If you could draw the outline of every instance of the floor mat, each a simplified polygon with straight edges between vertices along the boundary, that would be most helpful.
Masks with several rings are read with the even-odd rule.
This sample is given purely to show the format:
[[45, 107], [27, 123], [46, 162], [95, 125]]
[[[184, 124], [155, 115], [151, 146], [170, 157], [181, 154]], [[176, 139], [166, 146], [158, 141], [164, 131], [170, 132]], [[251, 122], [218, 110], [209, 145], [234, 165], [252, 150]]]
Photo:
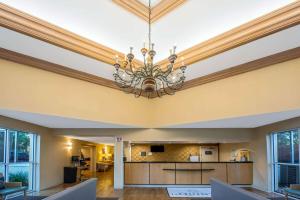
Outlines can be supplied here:
[[169, 197], [174, 198], [209, 198], [211, 197], [211, 188], [167, 188], [167, 189], [169, 196]]

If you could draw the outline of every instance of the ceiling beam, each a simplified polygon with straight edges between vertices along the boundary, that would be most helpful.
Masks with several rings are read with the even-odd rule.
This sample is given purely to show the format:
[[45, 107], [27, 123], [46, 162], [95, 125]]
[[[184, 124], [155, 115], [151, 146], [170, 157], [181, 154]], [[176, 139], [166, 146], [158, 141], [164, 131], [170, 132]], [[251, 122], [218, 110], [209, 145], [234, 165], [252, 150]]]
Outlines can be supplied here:
[[[241, 74], [273, 65], [298, 58], [300, 58], [300, 47], [292, 49], [259, 59], [243, 64], [236, 66], [217, 72], [201, 77], [187, 81], [185, 82], [183, 88], [180, 90], [183, 90], [198, 86], [220, 80]], [[76, 70], [60, 65], [56, 64], [43, 60], [32, 57], [22, 54], [11, 51], [6, 49], [0, 48], [0, 58], [21, 64], [27, 65], [33, 67], [55, 73], [69, 77], [89, 82], [114, 89], [121, 90], [115, 83], [114, 81], [110, 80], [97, 76], [87, 73]], [[153, 95], [149, 98], [156, 98]]]
[[[188, 49], [178, 53], [178, 57], [183, 57], [187, 66], [197, 62], [229, 50], [242, 45], [258, 39], [269, 35], [287, 28], [300, 24], [300, 1], [296, 1], [286, 6], [260, 17], [224, 33], [194, 46]], [[168, 59], [165, 59], [157, 63], [158, 65], [165, 66], [169, 63]], [[176, 63], [175, 67], [179, 67], [180, 63]]]
[[[170, 12], [179, 6], [183, 4], [187, 0], [161, 0], [158, 4], [151, 8], [151, 23], [155, 22], [156, 21]], [[149, 8], [138, 0], [113, 0], [113, 2], [130, 12], [135, 15], [147, 22], [148, 22]]]
[[[12, 30], [46, 42], [63, 48], [86, 56], [100, 61], [109, 64], [113, 64], [115, 63], [114, 59], [116, 55], [123, 58], [124, 54], [105, 46], [90, 40], [47, 22], [11, 7], [5, 4], [0, 3], [0, 24], [1, 26]], [[141, 61], [136, 61], [135, 64], [140, 65]]]

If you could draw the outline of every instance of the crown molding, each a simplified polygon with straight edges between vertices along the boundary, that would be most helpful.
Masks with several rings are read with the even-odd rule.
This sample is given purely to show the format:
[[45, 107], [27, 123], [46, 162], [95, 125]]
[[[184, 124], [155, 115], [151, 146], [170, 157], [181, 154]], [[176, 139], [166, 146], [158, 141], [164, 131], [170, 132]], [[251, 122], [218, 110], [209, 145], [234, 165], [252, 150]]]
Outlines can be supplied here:
[[[148, 7], [142, 3], [138, 0], [111, 0], [115, 3], [128, 11], [142, 19], [147, 22], [149, 21], [148, 16], [149, 14]], [[187, 0], [161, 0], [159, 3], [152, 8], [151, 9], [152, 14], [151, 15], [151, 21], [152, 23], [156, 21], [167, 14], [172, 11], [179, 6], [183, 4]]]
[[[5, 4], [0, 3], [0, 24], [1, 26], [12, 30], [46, 42], [63, 48], [83, 55], [100, 61], [109, 64], [114, 64], [114, 58], [117, 54], [120, 57], [124, 57], [124, 54], [105, 46], [90, 40], [78, 35], [45, 21], [13, 8]], [[142, 62], [136, 60], [135, 64], [139, 66]]]
[[300, 47], [299, 47], [292, 49], [275, 54], [265, 57], [239, 65], [220, 71], [213, 73], [197, 78], [187, 81], [186, 81], [181, 90], [183, 90], [202, 85], [208, 83], [220, 80], [241, 74], [252, 71], [260, 69], [276, 64], [295, 59], [300, 58]]
[[[300, 47], [292, 49], [259, 59], [243, 64], [236, 66], [220, 71], [201, 77], [187, 81], [184, 84], [180, 91], [205, 84], [220, 80], [248, 72], [270, 66], [276, 64], [295, 59], [300, 58]], [[6, 49], [0, 48], [0, 58], [21, 64], [27, 65], [33, 67], [65, 76], [96, 84], [118, 90], [124, 91], [116, 85], [114, 81], [110, 80], [87, 73], [76, 70], [60, 65], [56, 64], [43, 60], [32, 57], [22, 54], [11, 51]], [[152, 95], [148, 98], [154, 98], [158, 96]], [[143, 94], [141, 95], [147, 98], [147, 95]]]
[[[258, 39], [269, 35], [287, 28], [300, 24], [300, 2], [299, 0], [286, 6], [260, 17], [224, 33], [194, 46], [188, 49], [178, 53], [178, 57], [183, 57], [187, 65], [190, 65], [199, 61], [226, 51]], [[169, 63], [167, 58], [157, 63], [158, 65], [165, 66]], [[180, 63], [176, 63], [174, 67], [179, 67]]]

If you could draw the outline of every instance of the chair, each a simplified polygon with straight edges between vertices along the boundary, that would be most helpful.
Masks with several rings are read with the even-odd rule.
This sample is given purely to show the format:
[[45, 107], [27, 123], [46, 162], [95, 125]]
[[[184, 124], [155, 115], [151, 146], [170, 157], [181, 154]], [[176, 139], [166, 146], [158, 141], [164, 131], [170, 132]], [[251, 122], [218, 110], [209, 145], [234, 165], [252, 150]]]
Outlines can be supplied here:
[[[0, 189], [0, 200], [5, 200], [7, 196], [8, 195], [13, 194], [19, 192], [23, 192], [24, 196], [24, 199], [26, 199], [26, 193], [27, 187], [22, 186], [22, 182], [4, 182], [4, 188]], [[0, 174], [0, 178], [2, 178], [4, 180], [3, 174], [1, 172]]]
[[284, 189], [285, 193], [285, 196], [286, 200], [288, 200], [288, 195], [290, 194], [295, 196], [300, 197], [300, 184], [291, 184], [289, 188]]

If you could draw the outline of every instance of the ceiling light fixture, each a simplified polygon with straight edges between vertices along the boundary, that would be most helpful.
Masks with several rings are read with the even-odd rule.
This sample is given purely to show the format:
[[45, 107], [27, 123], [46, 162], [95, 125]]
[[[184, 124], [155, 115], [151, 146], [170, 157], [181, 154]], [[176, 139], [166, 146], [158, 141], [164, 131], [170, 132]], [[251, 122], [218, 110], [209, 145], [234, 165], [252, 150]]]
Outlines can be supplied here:
[[115, 81], [118, 86], [128, 93], [133, 93], [136, 97], [143, 96], [150, 98], [156, 97], [156, 96], [160, 97], [165, 94], [171, 95], [181, 88], [183, 84], [185, 79], [185, 75], [184, 75], [186, 67], [182, 58], [180, 68], [175, 69], [174, 65], [177, 58], [176, 52], [176, 45], [170, 51], [170, 55], [168, 59], [170, 63], [164, 68], [158, 65], [155, 65], [153, 61], [157, 51], [154, 51], [154, 43], [151, 43], [151, 0], [149, 0], [149, 16], [148, 23], [149, 27], [148, 38], [148, 44], [144, 43], [144, 47], [140, 50], [143, 56], [144, 61], [142, 66], [136, 66], [133, 61], [134, 60], [133, 47], [130, 47], [130, 53], [125, 56], [124, 60], [120, 60], [118, 56], [115, 57], [115, 62], [114, 66], [116, 70], [114, 74]]

